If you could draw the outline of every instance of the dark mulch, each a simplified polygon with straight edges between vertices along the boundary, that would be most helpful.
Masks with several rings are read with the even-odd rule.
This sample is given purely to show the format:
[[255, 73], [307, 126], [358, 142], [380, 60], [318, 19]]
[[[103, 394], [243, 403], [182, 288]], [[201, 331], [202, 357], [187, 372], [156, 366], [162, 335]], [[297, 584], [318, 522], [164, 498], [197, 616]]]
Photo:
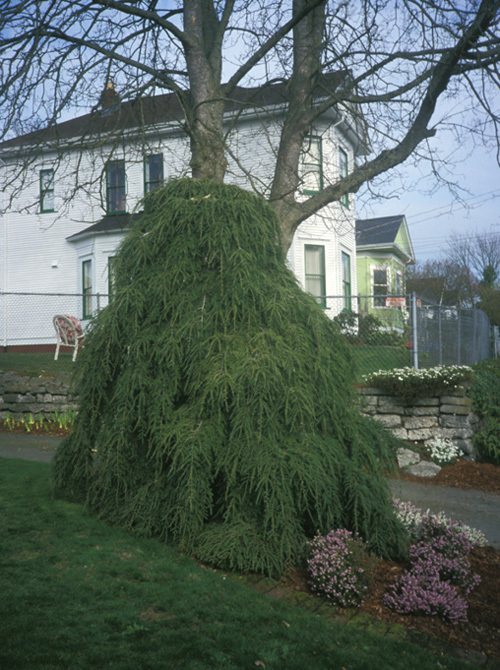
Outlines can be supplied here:
[[500, 493], [500, 467], [492, 464], [472, 462], [461, 459], [454, 464], [443, 467], [439, 473], [434, 477], [419, 477], [408, 473], [404, 471], [399, 471], [398, 477], [404, 480], [416, 482], [428, 485], [435, 485], [465, 489], [472, 489]]

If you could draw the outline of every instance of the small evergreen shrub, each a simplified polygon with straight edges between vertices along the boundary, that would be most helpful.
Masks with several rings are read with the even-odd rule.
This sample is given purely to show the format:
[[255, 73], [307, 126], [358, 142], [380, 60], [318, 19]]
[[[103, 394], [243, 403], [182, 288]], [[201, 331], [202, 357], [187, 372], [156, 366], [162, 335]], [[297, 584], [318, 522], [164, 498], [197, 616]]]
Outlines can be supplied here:
[[320, 595], [324, 595], [335, 605], [346, 607], [360, 605], [367, 591], [370, 575], [370, 571], [374, 564], [374, 559], [370, 558], [367, 548], [358, 535], [344, 529], [331, 530], [326, 536], [318, 535], [308, 543], [308, 554], [307, 565], [311, 589]]
[[490, 359], [477, 364], [474, 369], [474, 381], [471, 388], [470, 394], [473, 401], [473, 410], [482, 418], [481, 429], [473, 438], [473, 444], [478, 456], [478, 460], [500, 465], [500, 360]]

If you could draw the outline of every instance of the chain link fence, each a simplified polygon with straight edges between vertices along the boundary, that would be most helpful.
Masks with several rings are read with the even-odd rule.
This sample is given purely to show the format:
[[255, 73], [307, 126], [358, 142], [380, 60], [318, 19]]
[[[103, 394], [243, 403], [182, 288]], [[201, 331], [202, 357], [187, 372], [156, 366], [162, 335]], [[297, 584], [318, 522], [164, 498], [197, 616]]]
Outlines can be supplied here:
[[410, 313], [408, 296], [396, 296], [362, 295], [348, 297], [342, 296], [330, 296], [325, 299], [327, 313], [333, 318], [352, 347], [352, 354], [356, 362], [359, 375], [368, 374], [375, 371], [411, 366], [413, 360]]
[[419, 369], [445, 365], [470, 365], [495, 355], [499, 351], [498, 328], [492, 328], [487, 315], [478, 309], [439, 306], [423, 300], [414, 295], [376, 295], [349, 297], [347, 308], [345, 296], [326, 297], [326, 306], [348, 340], [353, 346], [352, 352], [361, 374], [409, 366]]
[[[479, 310], [435, 305], [410, 295], [367, 295], [363, 296], [327, 296], [321, 301], [328, 316], [336, 322], [352, 348], [351, 352], [357, 363], [359, 375], [381, 370], [410, 366], [421, 368], [439, 365], [470, 364], [495, 355], [499, 350], [498, 329], [492, 329], [486, 314]], [[72, 315], [80, 319], [85, 330], [91, 321], [87, 318], [107, 305], [109, 296], [104, 294], [22, 293], [0, 293], [0, 335], [2, 342], [0, 353], [0, 370], [12, 370], [29, 374], [56, 374], [60, 371], [72, 369], [72, 347], [61, 347], [58, 360], [54, 360], [57, 339], [52, 318], [58, 314]]]
[[32, 375], [46, 374], [55, 375], [62, 371], [71, 369], [73, 348], [68, 346], [61, 346], [57, 361], [55, 357], [57, 338], [52, 318], [58, 314], [75, 316], [81, 321], [84, 331], [88, 326], [90, 317], [108, 304], [108, 295], [102, 294], [29, 293], [15, 292], [10, 293], [0, 292], [0, 370], [11, 370]]
[[436, 305], [416, 298], [415, 314], [416, 318], [415, 330], [416, 334], [414, 352], [416, 367], [425, 368], [440, 365], [471, 365], [487, 358], [494, 356], [497, 348], [494, 343], [495, 331], [491, 328], [488, 316], [482, 311], [478, 309], [464, 308]]

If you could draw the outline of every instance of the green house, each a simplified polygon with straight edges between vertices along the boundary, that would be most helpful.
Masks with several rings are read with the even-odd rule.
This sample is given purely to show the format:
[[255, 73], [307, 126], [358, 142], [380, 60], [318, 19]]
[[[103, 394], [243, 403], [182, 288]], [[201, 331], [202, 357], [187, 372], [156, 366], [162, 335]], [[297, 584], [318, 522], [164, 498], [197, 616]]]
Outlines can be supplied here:
[[401, 328], [404, 322], [406, 305], [405, 294], [405, 272], [408, 265], [415, 263], [415, 257], [406, 219], [404, 215], [393, 216], [356, 220], [356, 247], [357, 285], [360, 311], [365, 314], [371, 313], [389, 328]]

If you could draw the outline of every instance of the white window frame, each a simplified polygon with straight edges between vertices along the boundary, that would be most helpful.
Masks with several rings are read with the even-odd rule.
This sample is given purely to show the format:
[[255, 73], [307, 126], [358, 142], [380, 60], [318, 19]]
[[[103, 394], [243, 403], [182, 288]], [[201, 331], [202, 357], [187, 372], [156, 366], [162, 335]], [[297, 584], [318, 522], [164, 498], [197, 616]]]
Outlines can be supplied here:
[[395, 294], [399, 296], [403, 294], [404, 290], [404, 279], [402, 270], [396, 270], [395, 273]]
[[50, 168], [45, 169], [41, 169], [39, 174], [40, 192], [40, 213], [53, 213], [55, 210], [55, 187], [54, 189], [55, 176], [54, 169]]
[[[344, 305], [343, 306], [343, 310], [352, 311], [352, 261], [351, 254], [341, 249], [341, 261], [342, 283], [342, 292]], [[345, 272], [344, 259], [347, 259], [349, 277], [346, 280]], [[347, 293], [346, 288], [349, 288]]]
[[[306, 243], [305, 242], [303, 251], [304, 265], [304, 285], [306, 292], [307, 292], [314, 296], [320, 306], [324, 309], [327, 307], [326, 302], [326, 248], [324, 244]], [[307, 251], [310, 249], [321, 249], [321, 270], [320, 274], [307, 273]], [[308, 279], [319, 279], [321, 284], [321, 289], [319, 293], [311, 291], [308, 285]]]
[[[323, 141], [321, 136], [311, 133], [304, 138], [301, 154], [301, 167], [302, 193], [305, 195], [313, 195], [322, 190], [324, 185], [323, 162]], [[317, 156], [310, 151], [313, 144], [317, 147]], [[311, 181], [317, 182], [317, 188], [309, 188]]]
[[[375, 264], [371, 266], [371, 283], [372, 305], [374, 309], [387, 309], [384, 297], [384, 304], [382, 305], [376, 303], [377, 299], [382, 299], [382, 296], [390, 295], [391, 291], [391, 269], [390, 265], [386, 264]], [[377, 294], [375, 292], [375, 271], [385, 270], [386, 274], [386, 294], [381, 294], [383, 293]], [[381, 286], [381, 283], [376, 285]]]
[[[347, 177], [349, 174], [349, 153], [343, 146], [339, 146], [338, 150], [339, 170], [339, 175], [340, 179]], [[350, 205], [349, 200], [349, 194], [345, 194], [340, 197], [340, 202], [345, 208], [349, 209]]]
[[[94, 261], [93, 257], [80, 258], [81, 285], [82, 301], [82, 320], [87, 320], [91, 318], [93, 314], [93, 298], [94, 276]], [[90, 278], [90, 286], [86, 285], [86, 277]], [[86, 274], [86, 268], [89, 268], [89, 272]]]
[[[161, 187], [164, 182], [164, 159], [162, 153], [158, 153], [145, 156], [144, 161], [144, 192], [145, 194], [149, 193], [155, 189]], [[156, 180], [151, 179], [150, 169], [152, 160], [150, 159], [160, 159], [161, 169], [161, 178]]]
[[[124, 159], [114, 159], [107, 162], [105, 168], [106, 192], [106, 213], [109, 215], [126, 213], [127, 201], [127, 184], [126, 163]], [[110, 168], [114, 165], [121, 165], [123, 168], [123, 184], [116, 185], [111, 183], [110, 178]], [[120, 199], [115, 196], [123, 188], [123, 198], [120, 204], [123, 204], [123, 208], [113, 208], [109, 205], [120, 202]], [[113, 198], [111, 198], [111, 194], [113, 194]]]

